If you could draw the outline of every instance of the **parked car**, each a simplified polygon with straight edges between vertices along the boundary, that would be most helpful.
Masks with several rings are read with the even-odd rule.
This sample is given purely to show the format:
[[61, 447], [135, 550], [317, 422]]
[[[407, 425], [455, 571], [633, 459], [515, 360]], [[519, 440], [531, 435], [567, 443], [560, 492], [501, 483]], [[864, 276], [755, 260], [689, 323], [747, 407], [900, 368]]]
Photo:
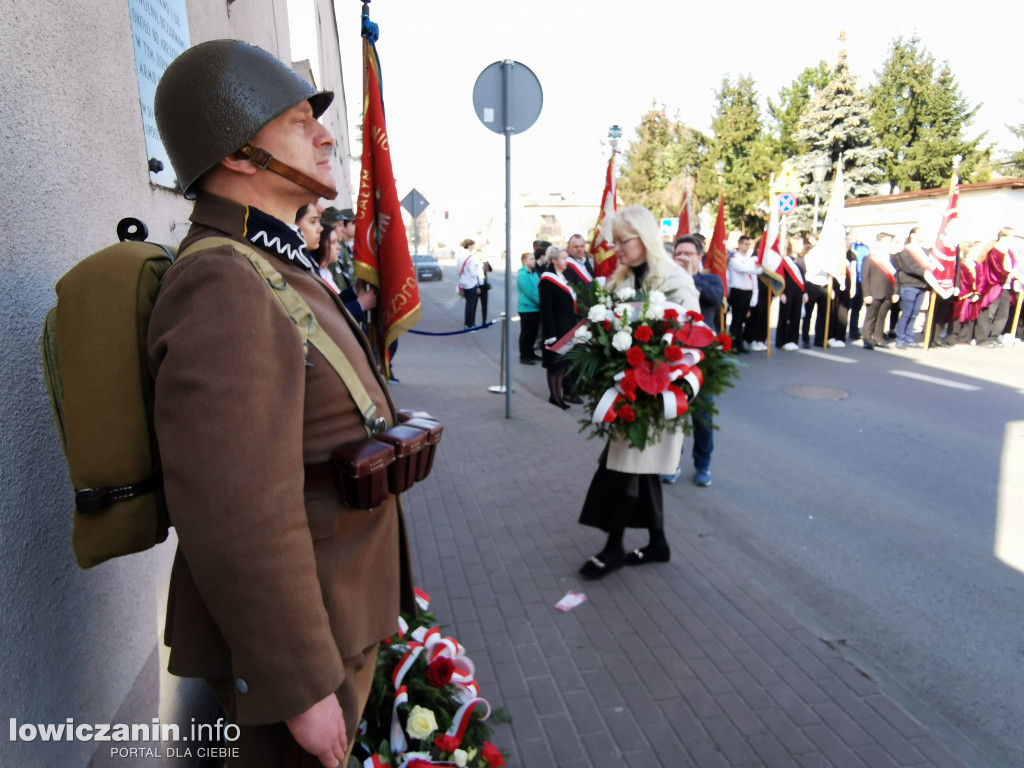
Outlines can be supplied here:
[[413, 254], [412, 259], [416, 272], [416, 276], [418, 280], [443, 280], [443, 273], [441, 267], [435, 258], [428, 254]]

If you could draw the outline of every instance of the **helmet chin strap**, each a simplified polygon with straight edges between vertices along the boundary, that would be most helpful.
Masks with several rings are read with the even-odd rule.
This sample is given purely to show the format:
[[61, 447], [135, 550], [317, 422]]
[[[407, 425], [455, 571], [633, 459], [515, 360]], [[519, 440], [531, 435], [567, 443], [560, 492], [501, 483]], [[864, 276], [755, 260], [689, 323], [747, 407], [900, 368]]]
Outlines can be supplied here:
[[322, 183], [302, 172], [276, 159], [266, 150], [254, 146], [250, 143], [247, 143], [239, 150], [260, 168], [272, 171], [290, 180], [323, 198], [331, 200], [337, 198], [337, 190]]

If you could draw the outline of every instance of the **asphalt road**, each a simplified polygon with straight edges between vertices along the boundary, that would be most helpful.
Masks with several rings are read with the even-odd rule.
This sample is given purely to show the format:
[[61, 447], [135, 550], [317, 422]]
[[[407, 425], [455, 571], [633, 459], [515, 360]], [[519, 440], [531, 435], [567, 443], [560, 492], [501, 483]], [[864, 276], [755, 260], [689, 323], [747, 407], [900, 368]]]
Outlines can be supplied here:
[[[1024, 767], [1024, 458], [1024, 344], [1011, 350], [971, 348], [870, 352], [857, 345], [838, 350], [744, 355], [739, 386], [722, 396], [710, 489], [692, 486], [688, 451], [683, 457], [684, 479], [666, 490], [666, 512], [682, 515], [696, 532], [717, 542], [741, 568], [916, 717], [943, 734], [973, 766]], [[542, 369], [517, 364], [518, 324], [512, 323], [514, 398], [547, 395]], [[449, 308], [454, 329], [461, 324], [462, 302], [455, 296], [452, 267], [447, 267], [443, 283], [421, 285], [422, 299]], [[499, 325], [473, 335], [473, 341], [498, 364]], [[495, 318], [503, 308], [503, 275], [494, 273], [489, 315]]]

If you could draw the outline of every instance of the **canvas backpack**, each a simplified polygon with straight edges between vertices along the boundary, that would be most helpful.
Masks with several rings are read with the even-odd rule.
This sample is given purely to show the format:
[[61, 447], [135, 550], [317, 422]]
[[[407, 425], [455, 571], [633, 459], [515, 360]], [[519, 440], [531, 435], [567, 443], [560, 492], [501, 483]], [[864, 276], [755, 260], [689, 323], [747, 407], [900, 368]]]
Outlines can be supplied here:
[[[147, 227], [137, 219], [122, 219], [117, 228], [119, 242], [84, 258], [56, 283], [57, 303], [46, 315], [41, 341], [44, 378], [75, 495], [72, 547], [79, 567], [89, 568], [118, 556], [144, 551], [167, 539], [171, 522], [165, 501], [153, 415], [154, 385], [147, 363], [147, 330], [160, 283], [175, 258], [173, 249], [146, 241]], [[271, 264], [254, 249], [228, 238], [210, 237], [196, 242], [180, 255], [179, 261], [203, 250], [228, 244], [247, 257], [300, 331], [304, 349], [313, 344], [343, 379], [363, 417], [368, 433], [377, 427], [376, 408], [341, 351], [320, 327], [308, 305]]]

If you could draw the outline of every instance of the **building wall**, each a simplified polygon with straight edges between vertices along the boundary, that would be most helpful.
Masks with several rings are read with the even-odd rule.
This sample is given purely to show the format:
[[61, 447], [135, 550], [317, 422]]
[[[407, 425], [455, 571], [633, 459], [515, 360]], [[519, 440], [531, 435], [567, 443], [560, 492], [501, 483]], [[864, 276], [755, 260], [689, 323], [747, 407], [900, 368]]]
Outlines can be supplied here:
[[[189, 202], [149, 182], [127, 2], [40, 3], [0, 0], [5, 43], [0, 49], [0, 290], [6, 298], [0, 305], [0, 366], [4, 393], [0, 401], [0, 552], [0, 753], [0, 766], [72, 767], [105, 764], [104, 750], [90, 742], [10, 741], [7, 723], [66, 723], [148, 722], [153, 717], [183, 717], [205, 706], [191, 686], [180, 687], [165, 675], [159, 640], [167, 576], [174, 548], [172, 543], [83, 572], [74, 563], [70, 547], [72, 495], [42, 380], [38, 343], [43, 316], [54, 300], [53, 285], [78, 259], [115, 241], [115, 223], [132, 214], [148, 223], [151, 239], [176, 245], [186, 232]], [[260, 44], [289, 61], [288, 4], [283, 0], [248, 0], [231, 4], [187, 0], [191, 43], [218, 37], [236, 37]], [[343, 91], [339, 88], [331, 119], [338, 127], [339, 157], [348, 157]], [[324, 59], [340, 62], [335, 34], [324, 26]], [[352, 201], [347, 167], [334, 169], [347, 206]]]

